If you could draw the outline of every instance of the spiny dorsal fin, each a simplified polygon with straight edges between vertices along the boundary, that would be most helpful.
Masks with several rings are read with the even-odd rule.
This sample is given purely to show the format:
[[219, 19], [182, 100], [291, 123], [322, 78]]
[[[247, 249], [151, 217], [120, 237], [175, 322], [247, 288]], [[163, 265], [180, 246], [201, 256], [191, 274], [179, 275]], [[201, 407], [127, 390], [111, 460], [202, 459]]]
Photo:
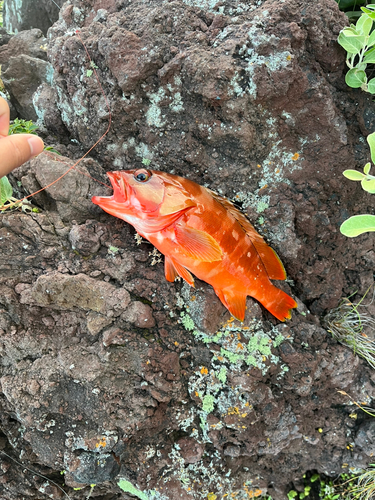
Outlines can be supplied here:
[[248, 236], [255, 248], [265, 268], [270, 279], [281, 280], [286, 280], [286, 273], [284, 267], [275, 251], [267, 244], [259, 233], [255, 229], [245, 216], [227, 199], [208, 189], [207, 189], [214, 199], [221, 203], [232, 216], [236, 219]]

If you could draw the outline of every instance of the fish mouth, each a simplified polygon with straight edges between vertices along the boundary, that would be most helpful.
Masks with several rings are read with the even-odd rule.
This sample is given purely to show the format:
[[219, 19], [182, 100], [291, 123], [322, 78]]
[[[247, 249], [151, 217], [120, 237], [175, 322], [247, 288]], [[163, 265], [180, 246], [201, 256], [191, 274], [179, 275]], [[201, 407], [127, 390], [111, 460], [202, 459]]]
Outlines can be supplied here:
[[102, 207], [109, 206], [113, 205], [113, 202], [118, 203], [125, 203], [128, 198], [128, 192], [126, 183], [123, 177], [120, 172], [107, 172], [107, 176], [109, 177], [113, 190], [113, 196], [96, 196], [92, 197], [92, 202]]

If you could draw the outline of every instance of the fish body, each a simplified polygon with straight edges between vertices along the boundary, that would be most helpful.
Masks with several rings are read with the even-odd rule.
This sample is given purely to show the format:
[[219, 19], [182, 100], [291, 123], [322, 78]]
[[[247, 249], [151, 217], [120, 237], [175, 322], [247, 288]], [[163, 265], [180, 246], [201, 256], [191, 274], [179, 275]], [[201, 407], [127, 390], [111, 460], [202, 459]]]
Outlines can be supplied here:
[[291, 317], [291, 309], [297, 307], [296, 302], [284, 292], [273, 285], [269, 279], [285, 280], [286, 276], [284, 268], [278, 256], [265, 242], [242, 213], [237, 210], [228, 200], [187, 179], [162, 172], [139, 169], [130, 171], [108, 172], [114, 191], [111, 197], [93, 197], [92, 201], [110, 214], [120, 218], [131, 224], [141, 236], [151, 242], [165, 257], [165, 275], [167, 280], [173, 282], [178, 275], [193, 287], [195, 282], [192, 274], [213, 286], [216, 294], [235, 318], [244, 321], [247, 295], [256, 299], [277, 318], [282, 321]]

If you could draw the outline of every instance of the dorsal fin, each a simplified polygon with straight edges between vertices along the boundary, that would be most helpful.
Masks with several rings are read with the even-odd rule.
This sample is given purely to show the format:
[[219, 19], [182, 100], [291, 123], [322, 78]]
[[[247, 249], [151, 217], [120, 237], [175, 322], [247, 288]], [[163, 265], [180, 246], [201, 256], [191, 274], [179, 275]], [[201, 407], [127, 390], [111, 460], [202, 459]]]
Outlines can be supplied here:
[[208, 189], [207, 190], [212, 196], [216, 200], [236, 219], [248, 236], [255, 248], [265, 268], [270, 279], [281, 280], [286, 280], [286, 273], [283, 265], [275, 251], [267, 244], [259, 233], [255, 229], [245, 216], [227, 199]]

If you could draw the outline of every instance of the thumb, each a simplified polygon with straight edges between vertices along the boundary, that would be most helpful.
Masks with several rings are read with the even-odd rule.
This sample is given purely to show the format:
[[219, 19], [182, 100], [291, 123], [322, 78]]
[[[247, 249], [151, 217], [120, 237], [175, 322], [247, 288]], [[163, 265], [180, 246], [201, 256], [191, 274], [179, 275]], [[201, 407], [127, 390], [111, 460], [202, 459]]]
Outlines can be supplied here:
[[16, 134], [1, 138], [0, 139], [0, 177], [6, 175], [15, 168], [21, 165], [30, 159], [43, 151], [44, 145], [42, 139], [32, 134]]

